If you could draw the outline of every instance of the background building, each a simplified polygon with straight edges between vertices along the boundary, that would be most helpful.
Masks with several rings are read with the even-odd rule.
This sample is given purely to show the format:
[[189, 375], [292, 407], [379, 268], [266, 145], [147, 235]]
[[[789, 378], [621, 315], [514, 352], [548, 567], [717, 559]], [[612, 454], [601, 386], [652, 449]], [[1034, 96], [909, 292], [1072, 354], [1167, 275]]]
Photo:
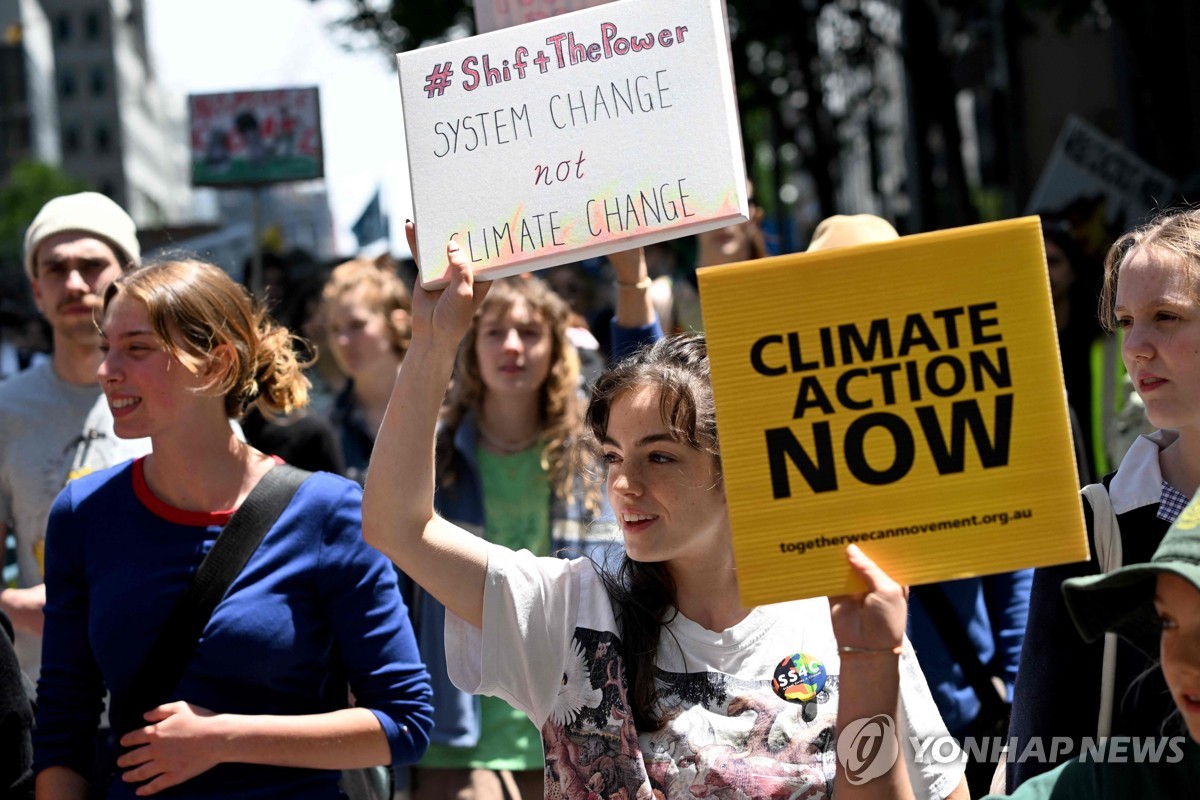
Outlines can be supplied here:
[[126, 208], [141, 227], [182, 221], [192, 215], [183, 135], [181, 104], [163, 96], [155, 82], [147, 48], [142, 0], [38, 0], [49, 23], [53, 46], [61, 147], [61, 168], [70, 175], [82, 179]]

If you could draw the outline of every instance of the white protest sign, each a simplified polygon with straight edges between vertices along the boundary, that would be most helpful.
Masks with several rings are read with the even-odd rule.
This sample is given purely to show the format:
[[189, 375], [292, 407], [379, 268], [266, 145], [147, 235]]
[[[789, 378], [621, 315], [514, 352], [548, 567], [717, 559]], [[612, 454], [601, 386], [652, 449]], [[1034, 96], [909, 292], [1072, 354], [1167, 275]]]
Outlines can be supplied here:
[[1102, 218], [1116, 235], [1142, 222], [1148, 214], [1172, 197], [1174, 180], [1075, 115], [1069, 115], [1027, 206], [1027, 213], [1061, 213], [1073, 203], [1085, 200], [1102, 204]]
[[484, 33], [509, 27], [604, 4], [613, 0], [474, 0], [474, 10], [477, 32]]
[[440, 285], [447, 265], [445, 247], [452, 237], [464, 250], [477, 274], [489, 279], [556, 265], [727, 225], [747, 218], [746, 181], [722, 0], [623, 1], [398, 55], [421, 279], [427, 285]]

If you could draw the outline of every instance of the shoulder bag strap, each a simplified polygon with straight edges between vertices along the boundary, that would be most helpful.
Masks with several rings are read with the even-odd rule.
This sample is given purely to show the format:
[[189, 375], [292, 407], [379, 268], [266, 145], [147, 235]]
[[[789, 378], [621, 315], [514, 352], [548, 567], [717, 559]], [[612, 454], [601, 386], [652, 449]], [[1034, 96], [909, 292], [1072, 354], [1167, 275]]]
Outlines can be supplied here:
[[[1093, 511], [1093, 534], [1098, 562], [1102, 573], [1108, 573], [1122, 566], [1123, 552], [1119, 526], [1107, 489], [1103, 484], [1089, 484], [1082, 491]], [[1101, 738], [1111, 736], [1116, 678], [1117, 634], [1109, 632], [1105, 634], [1102, 664], [1100, 701], [1097, 724], [1097, 736]]]
[[964, 676], [970, 684], [980, 703], [979, 719], [995, 720], [1002, 719], [1008, 710], [1008, 704], [1000, 695], [992, 679], [991, 671], [981, 662], [964, 626], [942, 588], [935, 584], [910, 587], [910, 591], [917, 596], [952, 658], [959, 664]]
[[132, 682], [133, 691], [127, 706], [127, 719], [114, 720], [114, 729], [119, 735], [142, 725], [142, 713], [166, 701], [177, 686], [194, 655], [201, 635], [217, 605], [302, 483], [311, 473], [280, 463], [265, 474], [226, 524], [203, 560], [187, 589], [170, 614]]

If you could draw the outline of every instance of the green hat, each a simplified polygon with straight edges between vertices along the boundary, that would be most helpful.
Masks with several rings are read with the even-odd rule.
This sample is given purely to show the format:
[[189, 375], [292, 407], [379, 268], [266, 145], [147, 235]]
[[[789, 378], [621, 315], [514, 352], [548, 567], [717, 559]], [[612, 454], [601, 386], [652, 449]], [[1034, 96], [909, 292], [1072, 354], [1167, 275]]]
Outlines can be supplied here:
[[1198, 492], [1172, 525], [1149, 562], [1122, 567], [1108, 574], [1069, 579], [1063, 583], [1062, 589], [1066, 604], [1076, 626], [1086, 641], [1095, 641], [1107, 631], [1118, 633], [1148, 654], [1157, 656], [1160, 628], [1153, 604], [1157, 575], [1165, 573], [1178, 575], [1200, 591], [1200, 492]]

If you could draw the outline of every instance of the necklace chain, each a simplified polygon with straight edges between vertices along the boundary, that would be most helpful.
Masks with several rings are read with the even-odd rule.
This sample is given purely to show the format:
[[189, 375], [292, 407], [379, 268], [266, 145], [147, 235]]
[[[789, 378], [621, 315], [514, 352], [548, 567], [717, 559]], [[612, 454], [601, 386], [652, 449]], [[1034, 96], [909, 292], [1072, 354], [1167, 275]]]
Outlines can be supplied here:
[[536, 443], [542, 437], [542, 430], [536, 430], [533, 435], [519, 442], [512, 442], [499, 439], [487, 430], [485, 426], [478, 424], [478, 431], [481, 439], [494, 450], [502, 454], [508, 455], [522, 452]]

